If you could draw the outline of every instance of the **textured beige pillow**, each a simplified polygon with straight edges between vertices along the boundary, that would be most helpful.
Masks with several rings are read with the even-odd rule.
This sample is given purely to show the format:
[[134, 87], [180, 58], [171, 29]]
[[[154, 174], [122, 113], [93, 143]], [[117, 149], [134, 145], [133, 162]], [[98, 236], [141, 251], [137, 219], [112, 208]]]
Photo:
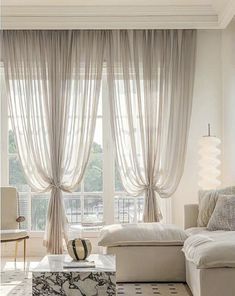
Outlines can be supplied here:
[[199, 227], [206, 227], [213, 212], [219, 195], [217, 191], [213, 190], [209, 191], [199, 191], [199, 211], [197, 223]]
[[230, 186], [232, 187], [228, 187], [217, 190], [203, 190], [199, 191], [199, 210], [198, 219], [197, 223], [198, 227], [207, 227], [208, 223], [215, 208], [218, 198], [219, 194], [226, 195], [231, 195], [235, 194], [235, 186]]
[[219, 195], [215, 208], [211, 217], [208, 223], [207, 229], [212, 231], [219, 230], [235, 231], [235, 195]]

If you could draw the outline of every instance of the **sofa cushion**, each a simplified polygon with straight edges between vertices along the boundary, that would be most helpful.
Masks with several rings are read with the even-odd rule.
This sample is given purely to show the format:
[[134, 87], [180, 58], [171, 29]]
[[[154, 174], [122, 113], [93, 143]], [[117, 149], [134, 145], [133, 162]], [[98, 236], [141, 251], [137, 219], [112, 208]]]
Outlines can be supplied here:
[[187, 260], [194, 263], [197, 268], [206, 268], [229, 267], [235, 267], [235, 231], [222, 231], [210, 232], [208, 231], [203, 234], [193, 235], [187, 238], [184, 244], [183, 251]]
[[212, 231], [219, 230], [231, 230], [235, 231], [235, 195], [219, 195], [218, 201], [217, 202], [213, 213], [210, 219], [208, 224], [207, 229]]
[[199, 234], [203, 234], [209, 232], [206, 227], [192, 227], [185, 230], [185, 231], [188, 236]]
[[171, 225], [158, 223], [140, 223], [136, 224], [116, 224], [103, 227], [101, 231], [98, 246], [110, 246], [133, 245], [183, 245], [183, 243], [187, 237], [186, 233], [175, 225]]
[[1, 230], [0, 235], [1, 233], [1, 240], [15, 240], [27, 237], [28, 233], [26, 232], [28, 231], [17, 229], [13, 230]]
[[199, 211], [197, 225], [199, 227], [207, 227], [208, 223], [215, 208], [219, 195], [219, 194], [228, 195], [235, 194], [235, 186], [230, 186], [232, 187], [228, 187], [217, 190], [203, 190], [199, 191]]
[[[193, 228], [189, 228], [185, 230], [185, 231], [188, 236], [200, 234], [206, 235], [210, 235], [211, 233], [212, 232], [205, 227], [191, 227]], [[218, 230], [215, 232], [219, 233], [223, 233], [225, 231], [223, 230]]]

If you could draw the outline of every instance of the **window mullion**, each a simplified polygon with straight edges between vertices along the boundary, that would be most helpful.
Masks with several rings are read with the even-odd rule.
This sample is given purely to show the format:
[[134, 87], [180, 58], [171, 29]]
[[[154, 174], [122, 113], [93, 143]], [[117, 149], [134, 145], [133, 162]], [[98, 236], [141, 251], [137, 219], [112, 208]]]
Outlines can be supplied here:
[[31, 230], [32, 230], [32, 191], [30, 186], [30, 191], [27, 195], [28, 203], [27, 202], [28, 206], [28, 229]]
[[114, 147], [112, 139], [111, 127], [110, 122], [110, 111], [109, 107], [108, 88], [107, 81], [105, 78], [102, 83], [102, 96], [103, 128], [103, 149], [104, 153], [103, 162], [103, 187], [104, 209], [103, 207], [104, 213], [104, 222], [107, 224], [113, 224], [114, 222], [114, 178], [115, 180], [114, 171], [114, 163], [115, 165], [114, 156]]
[[84, 221], [84, 178], [83, 181], [81, 183], [81, 198], [80, 196], [81, 200], [81, 223], [85, 222]]
[[136, 223], [138, 222], [137, 219], [138, 221], [137, 216], [137, 203], [138, 197], [134, 197], [134, 223]]

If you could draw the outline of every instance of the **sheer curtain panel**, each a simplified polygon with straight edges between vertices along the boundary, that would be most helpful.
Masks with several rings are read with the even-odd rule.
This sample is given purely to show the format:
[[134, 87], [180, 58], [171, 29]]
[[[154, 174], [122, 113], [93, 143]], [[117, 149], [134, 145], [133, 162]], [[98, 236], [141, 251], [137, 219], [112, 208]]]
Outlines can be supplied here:
[[144, 222], [149, 222], [161, 220], [161, 213], [157, 203], [157, 194], [164, 198], [170, 197], [175, 191], [183, 173], [191, 112], [195, 62], [196, 36], [196, 30], [121, 30], [107, 32], [107, 50], [108, 80], [111, 110], [111, 121], [116, 149], [117, 160], [123, 185], [128, 193], [133, 196], [145, 194]]
[[58, 254], [63, 252], [63, 238], [67, 239], [67, 221], [65, 213], [62, 191], [70, 192], [76, 190], [83, 176], [88, 160], [94, 132], [101, 81], [104, 46], [104, 32], [100, 31], [3, 31], [3, 56], [7, 89], [10, 105], [10, 113], [21, 163], [28, 182], [35, 192], [51, 192], [48, 208], [45, 238], [45, 244], [49, 253]]

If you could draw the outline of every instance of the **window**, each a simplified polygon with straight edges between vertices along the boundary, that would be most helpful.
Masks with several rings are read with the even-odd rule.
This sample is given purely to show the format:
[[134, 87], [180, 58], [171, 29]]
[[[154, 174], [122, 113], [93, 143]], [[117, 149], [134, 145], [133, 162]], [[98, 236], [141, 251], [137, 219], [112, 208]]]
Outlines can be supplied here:
[[132, 197], [127, 195], [124, 190], [120, 177], [118, 169], [116, 163], [115, 165], [115, 208], [114, 206], [115, 212], [115, 222], [118, 223], [134, 223], [141, 222], [142, 220], [143, 211], [144, 205], [144, 198], [143, 196], [139, 197]]
[[[103, 220], [103, 151], [102, 128], [102, 101], [100, 101], [96, 123], [96, 127], [93, 144], [89, 161], [84, 178], [76, 192], [70, 193], [64, 193], [64, 199], [65, 209], [68, 220], [71, 224], [86, 223], [101, 223]], [[46, 221], [46, 216], [49, 198], [49, 193], [40, 194], [32, 191], [25, 178], [23, 170], [22, 170], [11, 125], [11, 121], [9, 116], [8, 121], [9, 130], [8, 149], [9, 185], [16, 187], [19, 193], [20, 207], [20, 214], [25, 216], [28, 219], [20, 226], [35, 231], [41, 231], [45, 229]]]
[[[144, 196], [133, 197], [126, 194], [122, 185], [117, 167], [115, 163], [115, 156], [110, 125], [109, 110], [107, 91], [107, 85], [103, 81], [101, 96], [98, 110], [94, 140], [88, 165], [82, 182], [76, 192], [70, 193], [64, 193], [64, 201], [66, 213], [69, 223], [73, 224], [84, 223], [82, 224], [117, 223], [135, 223], [141, 221], [144, 207]], [[2, 116], [1, 123], [2, 132], [1, 137], [1, 151], [3, 156], [6, 150], [9, 157], [2, 157], [1, 162], [1, 170], [3, 183], [14, 186], [18, 189], [20, 205], [20, 213], [26, 217], [26, 221], [20, 227], [33, 231], [41, 231], [45, 230], [47, 207], [48, 209], [49, 193], [40, 194], [32, 191], [26, 180], [20, 164], [19, 157], [15, 142], [11, 125], [11, 121], [7, 111], [7, 106], [6, 97], [3, 96], [1, 111]], [[167, 221], [170, 222], [170, 200], [160, 202], [165, 218], [167, 215]], [[9, 138], [5, 141], [5, 137]]]
[[64, 198], [66, 214], [68, 219], [71, 224], [76, 224], [81, 223], [86, 224], [103, 223], [103, 203], [104, 205], [103, 197], [103, 153], [103, 139], [102, 124], [103, 120], [102, 115], [102, 100], [100, 100], [96, 122], [96, 126], [93, 143], [90, 156], [88, 165], [82, 182], [79, 188], [76, 192], [68, 194], [64, 192]]

